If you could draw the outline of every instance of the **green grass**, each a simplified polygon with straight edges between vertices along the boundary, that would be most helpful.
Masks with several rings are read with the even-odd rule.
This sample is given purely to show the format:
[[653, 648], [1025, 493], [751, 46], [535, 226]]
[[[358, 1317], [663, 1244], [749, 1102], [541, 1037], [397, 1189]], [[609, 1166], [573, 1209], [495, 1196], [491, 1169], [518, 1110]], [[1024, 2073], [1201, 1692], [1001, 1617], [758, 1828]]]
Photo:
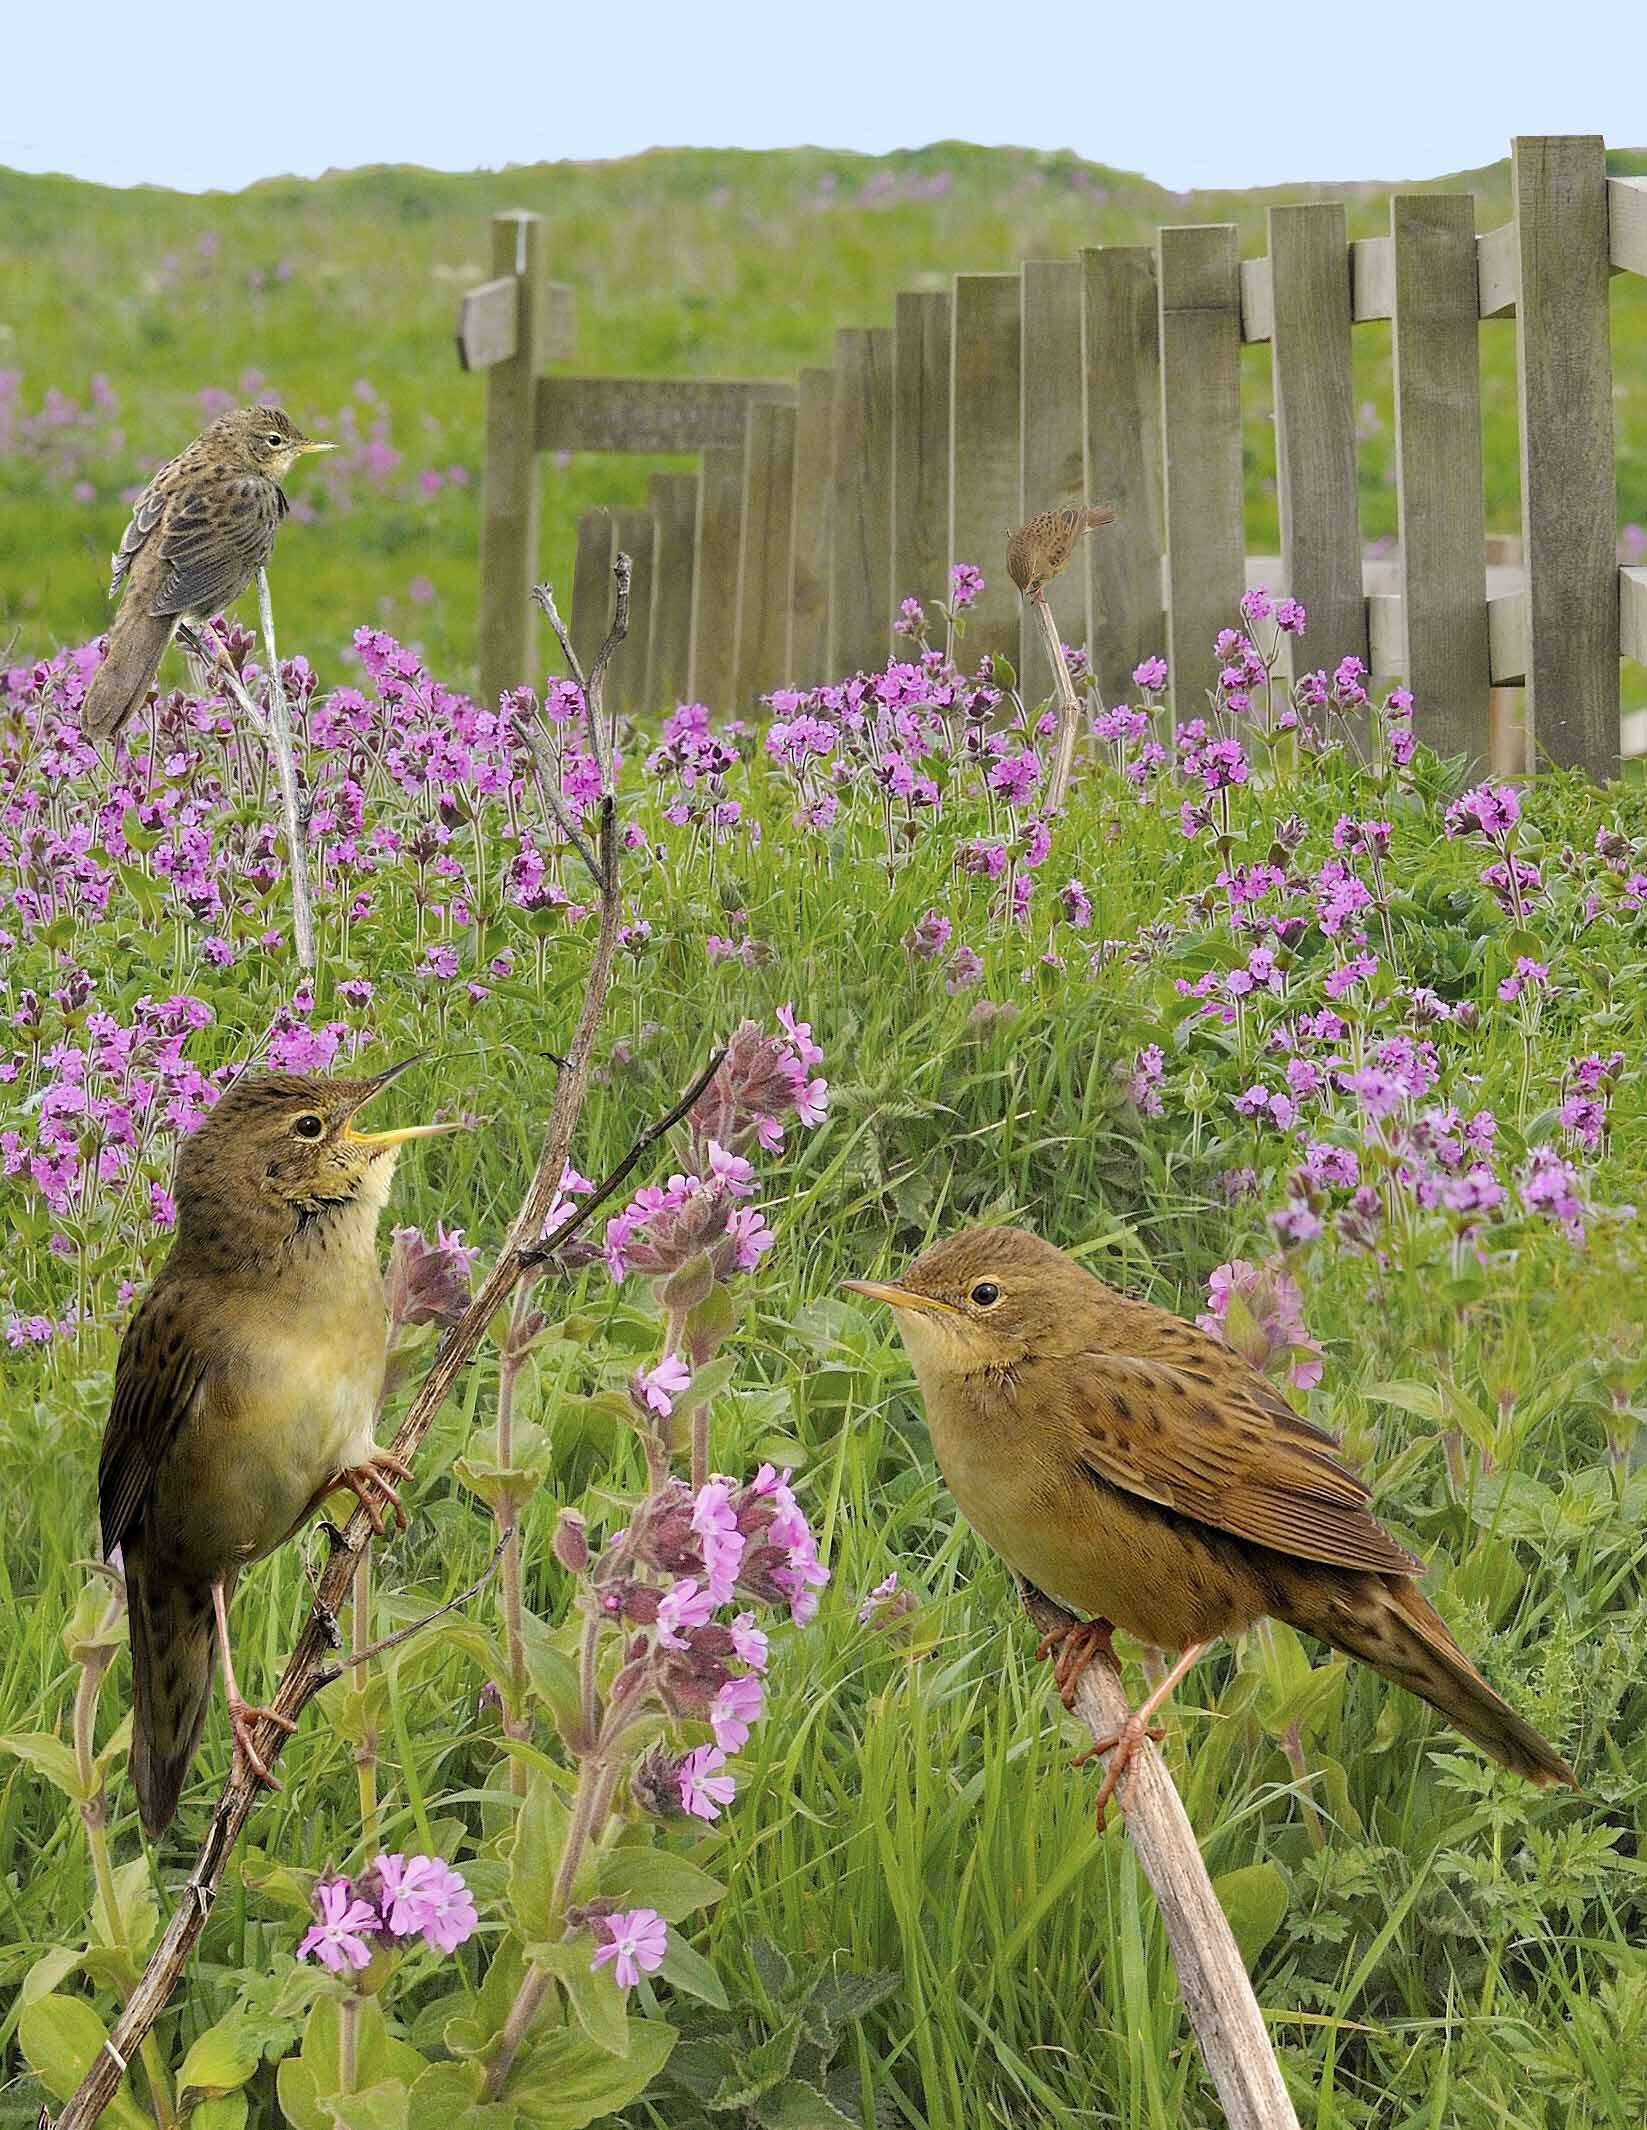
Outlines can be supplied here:
[[[364, 619], [414, 635], [454, 680], [471, 670], [477, 602], [478, 484], [422, 500], [411, 481], [425, 466], [480, 468], [483, 382], [458, 372], [451, 343], [458, 292], [490, 274], [488, 215], [518, 204], [548, 217], [550, 273], [578, 292], [577, 368], [604, 373], [781, 375], [830, 359], [837, 326], [889, 322], [896, 290], [1096, 244], [1150, 242], [1159, 223], [1235, 220], [1246, 257], [1264, 249], [1264, 207], [1273, 201], [1342, 196], [1352, 236], [1388, 230], [1386, 186], [1178, 196], [1131, 175], [1061, 156], [942, 143], [882, 159], [827, 152], [660, 151], [616, 164], [550, 165], [463, 176], [380, 168], [199, 198], [0, 172], [0, 267], [11, 301], [0, 327], [0, 368], [21, 371], [21, 403], [35, 411], [52, 387], [84, 406], [94, 372], [108, 377], [120, 405], [89, 431], [85, 461], [67, 475], [0, 447], [0, 638], [29, 658], [104, 626], [107, 557], [126, 518], [120, 495], [201, 427], [200, 391], [211, 386], [239, 396], [254, 371], [302, 418], [334, 417], [362, 380], [372, 387], [406, 467], [386, 490], [362, 490], [358, 508], [287, 529], [276, 571], [284, 636], [330, 667], [351, 626]], [[1612, 293], [1620, 522], [1647, 522], [1647, 287], [1623, 275]], [[543, 570], [569, 591], [575, 518], [588, 505], [644, 503], [648, 472], [671, 461], [584, 455], [544, 471]], [[1378, 540], [1397, 529], [1388, 326], [1366, 325], [1355, 336], [1364, 535]], [[1487, 525], [1519, 530], [1513, 323], [1482, 327]], [[1244, 355], [1249, 551], [1274, 552], [1277, 538], [1269, 352], [1257, 346]], [[1475, 192], [1481, 229], [1508, 218], [1507, 164], [1435, 181]], [[421, 576], [435, 587], [432, 603], [414, 604], [407, 588]], [[1616, 153], [1615, 172], [1647, 168], [1647, 157]], [[304, 473], [293, 493], [319, 500], [318, 477]], [[940, 174], [950, 181], [942, 198], [916, 196]], [[74, 478], [90, 479], [93, 499], [76, 500]]]

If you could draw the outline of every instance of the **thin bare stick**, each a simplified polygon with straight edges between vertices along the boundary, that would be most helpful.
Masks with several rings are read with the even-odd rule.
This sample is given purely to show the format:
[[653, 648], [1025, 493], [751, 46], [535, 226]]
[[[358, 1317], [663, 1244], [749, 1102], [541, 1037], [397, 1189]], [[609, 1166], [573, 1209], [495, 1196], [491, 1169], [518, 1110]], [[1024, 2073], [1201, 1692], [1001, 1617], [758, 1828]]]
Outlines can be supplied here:
[[471, 1585], [419, 1619], [341, 1658], [328, 1669], [328, 1675], [319, 1682], [324, 1685], [342, 1676], [345, 1670], [359, 1666], [418, 1635], [439, 1619], [462, 1607], [483, 1589], [496, 1571], [515, 1526], [509, 1525], [500, 1536], [485, 1568]]
[[[1240, 1950], [1210, 1882], [1193, 1829], [1161, 1755], [1146, 1740], [1133, 1759], [1118, 1794], [1130, 1836], [1155, 1895], [1176, 1966], [1180, 1993], [1232, 2130], [1299, 2130]], [[1075, 1706], [1096, 1740], [1115, 1740], [1131, 1712], [1119, 1671], [1100, 1657], [1085, 1667], [1076, 1690]], [[1027, 1584], [1019, 1583], [1025, 1611], [1043, 1634], [1074, 1624], [1073, 1616]]]
[[298, 790], [295, 749], [289, 708], [286, 701], [275, 642], [271, 599], [266, 570], [260, 567], [257, 576], [259, 615], [268, 667], [269, 693], [268, 718], [286, 828], [295, 943], [300, 967], [310, 971], [316, 966], [313, 914], [307, 859], [307, 825]]
[[1060, 813], [1066, 804], [1080, 722], [1080, 705], [1064, 655], [1059, 633], [1044, 591], [1026, 601], [1039, 624], [1047, 653], [1052, 665], [1060, 708], [1060, 718], [1053, 769], [1047, 792], [1046, 813], [1050, 816]]

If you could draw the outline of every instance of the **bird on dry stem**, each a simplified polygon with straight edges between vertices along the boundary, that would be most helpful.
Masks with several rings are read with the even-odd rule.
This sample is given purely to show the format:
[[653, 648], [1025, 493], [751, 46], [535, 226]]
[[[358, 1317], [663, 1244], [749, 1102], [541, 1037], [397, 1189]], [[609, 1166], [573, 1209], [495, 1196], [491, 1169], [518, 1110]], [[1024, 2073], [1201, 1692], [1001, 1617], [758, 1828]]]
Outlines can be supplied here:
[[227, 1613], [239, 1572], [284, 1544], [335, 1489], [352, 1489], [379, 1534], [389, 1513], [406, 1520], [396, 1485], [410, 1471], [372, 1438], [386, 1367], [387, 1313], [375, 1237], [401, 1145], [459, 1127], [441, 1122], [368, 1133], [355, 1129], [355, 1115], [417, 1058], [363, 1079], [258, 1074], [236, 1080], [182, 1148], [176, 1184], [177, 1232], [168, 1258], [130, 1322], [121, 1344], [98, 1477], [104, 1555], [121, 1550], [129, 1607], [134, 1713], [129, 1765], [145, 1830], [157, 1837], [172, 1819], [208, 1713], [215, 1638], [233, 1733], [235, 1766], [276, 1787], [253, 1737], [258, 1722], [292, 1725], [242, 1698], [231, 1659]]
[[1116, 514], [1112, 506], [1081, 504], [1040, 512], [1008, 536], [1007, 565], [1012, 580], [1026, 601], [1043, 597], [1045, 585], [1066, 567], [1085, 532], [1113, 523]]
[[1334, 1457], [1335, 1439], [1304, 1420], [1269, 1380], [1223, 1342], [1158, 1307], [1123, 1297], [1043, 1239], [1018, 1228], [967, 1230], [932, 1247], [895, 1284], [848, 1280], [847, 1288], [892, 1307], [926, 1405], [932, 1441], [947, 1484], [974, 1530], [1029, 1584], [1087, 1619], [1043, 1641], [1067, 1707], [1083, 1669], [1100, 1653], [1113, 1661], [1113, 1627], [1180, 1657], [1121, 1731], [1092, 1750], [1112, 1754], [1098, 1800], [1098, 1823], [1159, 1708], [1210, 1642], [1272, 1615], [1369, 1665], [1427, 1702], [1493, 1759], [1535, 1784], [1578, 1784], [1568, 1764], [1481, 1678], [1416, 1584], [1423, 1567], [1370, 1514], [1368, 1488]]
[[255, 405], [226, 414], [155, 474], [137, 501], [114, 558], [110, 598], [121, 597], [104, 660], [91, 680], [81, 714], [82, 730], [93, 738], [113, 740], [146, 697], [179, 623], [198, 625], [239, 598], [271, 556], [279, 524], [290, 507], [280, 484], [304, 454], [333, 450], [336, 445], [305, 436], [280, 409]]

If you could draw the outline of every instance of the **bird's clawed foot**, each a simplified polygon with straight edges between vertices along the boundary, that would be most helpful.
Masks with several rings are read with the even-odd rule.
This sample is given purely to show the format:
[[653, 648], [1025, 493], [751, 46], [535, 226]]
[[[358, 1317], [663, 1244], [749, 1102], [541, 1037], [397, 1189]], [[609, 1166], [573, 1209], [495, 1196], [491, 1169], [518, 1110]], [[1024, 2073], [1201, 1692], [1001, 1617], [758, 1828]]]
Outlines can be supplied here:
[[253, 1733], [258, 1723], [267, 1720], [288, 1734], [295, 1732], [298, 1724], [270, 1707], [247, 1704], [234, 1694], [227, 1700], [234, 1745], [235, 1775], [246, 1767], [261, 1786], [278, 1791], [282, 1786], [273, 1775], [253, 1743]]
[[1037, 1661], [1054, 1658], [1054, 1679], [1066, 1710], [1073, 1709], [1076, 1690], [1083, 1673], [1095, 1659], [1102, 1657], [1113, 1666], [1116, 1662], [1112, 1640], [1113, 1628], [1106, 1620], [1071, 1623], [1044, 1636], [1036, 1651]]
[[386, 1533], [385, 1511], [396, 1519], [403, 1530], [407, 1525], [407, 1515], [399, 1494], [389, 1474], [402, 1481], [412, 1478], [412, 1468], [387, 1450], [374, 1449], [366, 1460], [339, 1473], [335, 1485], [351, 1489], [356, 1495], [376, 1536], [381, 1537]]
[[[1094, 1814], [1095, 1831], [1100, 1835], [1106, 1830], [1108, 1805], [1131, 1768], [1132, 1762], [1145, 1740], [1160, 1744], [1166, 1734], [1161, 1727], [1149, 1724], [1141, 1712], [1130, 1716], [1121, 1731], [1093, 1744], [1071, 1762], [1072, 1769], [1077, 1769], [1106, 1754], [1110, 1756], [1104, 1777], [1095, 1799]], [[1118, 1800], [1126, 1810], [1126, 1797]]]

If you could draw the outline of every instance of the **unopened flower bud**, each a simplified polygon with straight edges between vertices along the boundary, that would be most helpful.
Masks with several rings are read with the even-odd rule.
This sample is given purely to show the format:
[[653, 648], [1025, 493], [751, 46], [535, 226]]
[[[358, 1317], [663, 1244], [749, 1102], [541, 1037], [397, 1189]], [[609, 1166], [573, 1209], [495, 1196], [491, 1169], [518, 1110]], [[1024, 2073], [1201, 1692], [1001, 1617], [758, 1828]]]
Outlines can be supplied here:
[[633, 1801], [643, 1811], [663, 1819], [676, 1819], [686, 1816], [681, 1802], [679, 1758], [661, 1747], [654, 1747], [641, 1757], [631, 1777], [630, 1792]]
[[585, 1520], [577, 1511], [563, 1507], [557, 1520], [553, 1541], [553, 1549], [558, 1562], [572, 1574], [582, 1574], [588, 1568], [590, 1553]]

